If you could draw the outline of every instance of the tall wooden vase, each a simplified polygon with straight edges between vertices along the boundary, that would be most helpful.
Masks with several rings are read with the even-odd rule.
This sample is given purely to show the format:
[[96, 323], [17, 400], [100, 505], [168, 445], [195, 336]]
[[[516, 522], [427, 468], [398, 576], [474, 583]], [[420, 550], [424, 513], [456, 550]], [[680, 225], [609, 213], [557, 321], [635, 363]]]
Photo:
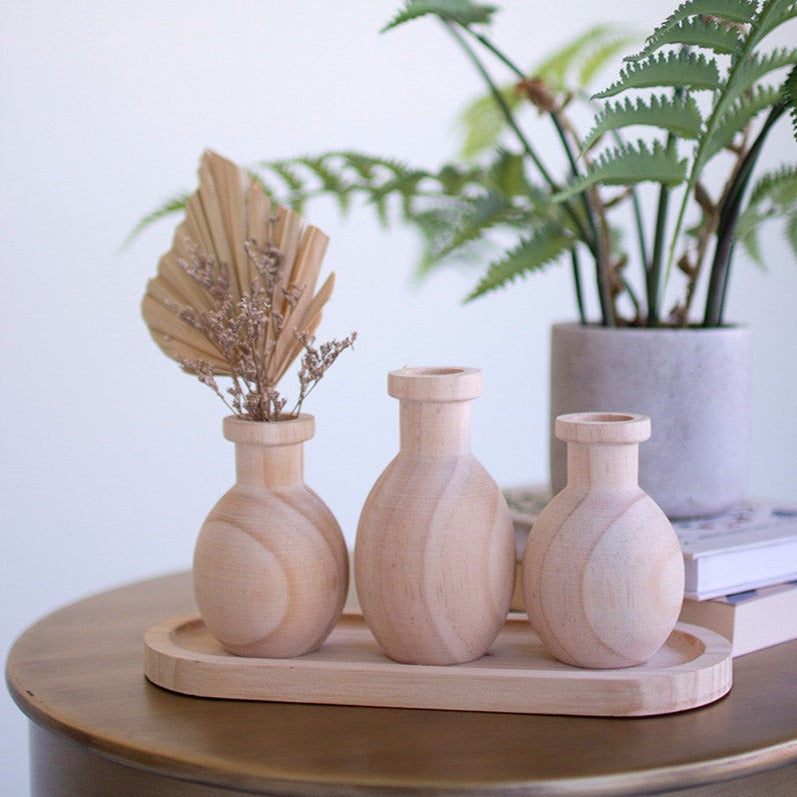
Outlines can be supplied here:
[[498, 486], [470, 451], [470, 401], [481, 394], [482, 376], [480, 370], [461, 368], [405, 368], [388, 374], [388, 393], [400, 401], [400, 451], [373, 486], [361, 513], [355, 545], [355, 582], [365, 621], [387, 655], [398, 662], [437, 665], [460, 663], [478, 658], [487, 651], [505, 621], [513, 589], [515, 550], [511, 518]]
[[206, 627], [231, 654], [254, 657], [294, 657], [318, 648], [333, 628], [342, 611], [348, 587], [348, 556], [341, 529], [326, 504], [303, 482], [303, 443], [314, 435], [314, 418], [308, 414], [276, 422], [256, 422], [227, 417], [223, 423], [224, 437], [235, 443], [236, 483], [214, 506], [202, 527], [194, 550], [193, 577], [195, 599]]
[[522, 564], [522, 588], [525, 604], [533, 629], [556, 658], [566, 663], [589, 668], [619, 668], [640, 664], [651, 658], [667, 639], [677, 621], [683, 597], [684, 577], [682, 550], [672, 526], [657, 504], [638, 485], [638, 447], [650, 435], [651, 425], [648, 416], [614, 413], [579, 413], [559, 416], [555, 422], [555, 435], [567, 444], [567, 485], [547, 506], [532, 526]]

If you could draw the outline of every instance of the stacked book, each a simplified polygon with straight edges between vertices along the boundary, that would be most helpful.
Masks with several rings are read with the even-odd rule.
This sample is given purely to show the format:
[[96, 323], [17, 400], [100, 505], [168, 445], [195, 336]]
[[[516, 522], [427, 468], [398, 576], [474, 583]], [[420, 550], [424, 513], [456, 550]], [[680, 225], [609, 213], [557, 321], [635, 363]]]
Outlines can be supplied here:
[[[721, 516], [672, 522], [683, 548], [685, 572], [685, 598], [680, 618], [682, 622], [708, 627], [729, 639], [735, 656], [797, 638], [797, 506], [768, 501], [746, 501]], [[545, 490], [524, 487], [506, 489], [504, 492], [514, 520], [519, 561], [534, 520], [550, 497]], [[513, 602], [513, 609], [523, 609], [517, 593]]]

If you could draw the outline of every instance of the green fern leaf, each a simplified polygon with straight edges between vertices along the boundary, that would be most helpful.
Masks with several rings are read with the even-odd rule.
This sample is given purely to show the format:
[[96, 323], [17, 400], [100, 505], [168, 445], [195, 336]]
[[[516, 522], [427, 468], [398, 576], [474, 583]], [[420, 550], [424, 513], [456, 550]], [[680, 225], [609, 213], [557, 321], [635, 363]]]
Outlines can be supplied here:
[[765, 221], [776, 219], [786, 219], [786, 231], [791, 245], [797, 253], [797, 240], [793, 240], [791, 236], [792, 226], [797, 218], [797, 164], [785, 165], [762, 176], [753, 188], [748, 205], [740, 215], [734, 230], [734, 237], [742, 244], [749, 255], [757, 264], [763, 266], [758, 235], [758, 230]]
[[[568, 90], [573, 82], [582, 89], [587, 87], [601, 68], [615, 55], [636, 39], [619, 30], [616, 26], [600, 25], [591, 28], [562, 47], [531, 69], [528, 74], [541, 78], [549, 89], [555, 92]], [[491, 94], [485, 94], [472, 101], [459, 116], [458, 123], [463, 132], [462, 158], [471, 159], [496, 146], [507, 124], [504, 115]], [[504, 101], [512, 111], [523, 102], [523, 97], [515, 89], [515, 84], [509, 84], [499, 88]], [[576, 71], [576, 75], [571, 77], [570, 73]]]
[[490, 22], [492, 14], [498, 9], [494, 6], [474, 3], [469, 0], [406, 0], [403, 6], [383, 28], [382, 33], [407, 22], [427, 15], [433, 14], [443, 19], [455, 22], [465, 27], [474, 24]]
[[577, 77], [577, 85], [584, 90], [588, 89], [598, 72], [616, 56], [630, 45], [638, 42], [638, 37], [618, 33], [617, 35], [587, 51], [580, 65]]
[[722, 97], [722, 104], [725, 108], [731, 105], [746, 92], [751, 91], [757, 82], [767, 75], [776, 70], [797, 64], [797, 48], [782, 48], [764, 55], [754, 54], [737, 65]]
[[564, 253], [573, 247], [575, 241], [562, 233], [559, 228], [553, 225], [546, 225], [536, 230], [528, 237], [521, 241], [519, 245], [506, 253], [503, 259], [490, 265], [486, 273], [465, 301], [470, 301], [514, 281], [517, 277], [541, 270], [556, 260]]
[[663, 87], [690, 88], [696, 90], [714, 90], [719, 87], [720, 79], [716, 63], [713, 59], [707, 59], [704, 54], [690, 52], [686, 50], [680, 50], [667, 53], [657, 53], [643, 60], [630, 62], [622, 69], [618, 80], [605, 90], [594, 95], [592, 99], [610, 97], [628, 89]]
[[305, 202], [307, 198], [307, 188], [305, 180], [297, 171], [295, 163], [290, 161], [277, 161], [268, 163], [260, 163], [259, 168], [275, 177], [280, 181], [282, 189], [276, 188], [258, 172], [259, 181], [267, 195], [278, 202], [288, 206], [299, 213], [303, 212]]
[[786, 236], [794, 254], [797, 255], [797, 213], [796, 213], [790, 217], [786, 225]]
[[748, 23], [755, 17], [757, 10], [757, 3], [753, 0], [688, 0], [676, 8], [674, 12], [647, 38], [645, 48], [639, 53], [626, 59], [630, 61], [647, 57], [662, 46], [673, 43], [671, 38], [673, 30], [697, 15], [719, 18], [730, 22], [741, 23]]
[[750, 35], [750, 39], [754, 46], [759, 43], [775, 29], [789, 20], [797, 17], [797, 4], [792, 0], [767, 0], [763, 3]]
[[180, 211], [184, 210], [190, 194], [186, 192], [175, 195], [168, 199], [158, 207], [138, 221], [125, 239], [120, 248], [122, 250], [126, 249], [143, 231], [159, 220]]
[[717, 122], [705, 145], [704, 160], [706, 162], [732, 142], [733, 138], [745, 128], [757, 114], [770, 108], [780, 98], [780, 91], [772, 86], [760, 86], [738, 99], [736, 103], [727, 110]]
[[582, 145], [582, 151], [588, 150], [601, 136], [610, 131], [633, 125], [652, 125], [674, 133], [683, 138], [694, 139], [699, 135], [703, 121], [696, 102], [690, 94], [680, 98], [669, 98], [663, 95], [659, 96], [652, 95], [647, 103], [639, 96], [634, 103], [627, 97], [623, 103], [610, 101], [596, 117], [593, 126]]
[[667, 149], [658, 141], [654, 141], [651, 150], [644, 141], [640, 140], [635, 144], [623, 144], [618, 148], [602, 153], [592, 165], [586, 174], [575, 179], [566, 188], [554, 195], [554, 201], [562, 201], [581, 193], [586, 189], [598, 183], [610, 185], [628, 185], [647, 181], [651, 181], [669, 186], [677, 185], [685, 179], [687, 164], [686, 159], [679, 160], [675, 149]]
[[797, 65], [790, 70], [782, 89], [782, 93], [787, 105], [792, 120], [793, 134], [796, 142], [797, 140]]
[[727, 27], [701, 17], [684, 19], [677, 24], [664, 30], [654, 38], [649, 39], [644, 49], [638, 54], [627, 59], [636, 61], [648, 56], [663, 46], [674, 45], [696, 46], [711, 50], [716, 53], [727, 54], [738, 51], [741, 39], [735, 28]]
[[448, 231], [447, 238], [436, 254], [437, 259], [443, 259], [468, 244], [484, 236], [487, 231], [504, 222], [513, 211], [513, 206], [504, 195], [493, 191], [485, 194], [478, 198], [465, 210]]
[[734, 238], [744, 249], [749, 258], [758, 266], [763, 269], [765, 265], [762, 254], [759, 228], [765, 218], [754, 208], [748, 207], [738, 218], [734, 231]]
[[785, 165], [762, 176], [756, 183], [751, 192], [750, 199], [750, 206], [757, 205], [765, 201], [770, 201], [783, 208], [793, 205], [797, 208], [797, 164]]
[[508, 197], [528, 196], [534, 190], [527, 179], [524, 167], [525, 162], [523, 156], [519, 154], [500, 149], [492, 163], [488, 166], [484, 182]]
[[[491, 94], [486, 94], [471, 102], [459, 116], [458, 122], [464, 133], [464, 138], [461, 153], [463, 158], [472, 159], [496, 145], [506, 125], [506, 120], [500, 108]], [[522, 101], [513, 84], [498, 89], [510, 109], [515, 109]]]
[[[592, 27], [568, 42], [542, 61], [532, 70], [532, 74], [542, 79], [552, 91], [566, 91], [569, 87], [569, 76], [571, 72], [581, 70], [588, 78], [619, 49], [627, 44], [629, 37], [613, 25], [601, 24]], [[583, 88], [586, 84], [582, 80], [578, 85]]]

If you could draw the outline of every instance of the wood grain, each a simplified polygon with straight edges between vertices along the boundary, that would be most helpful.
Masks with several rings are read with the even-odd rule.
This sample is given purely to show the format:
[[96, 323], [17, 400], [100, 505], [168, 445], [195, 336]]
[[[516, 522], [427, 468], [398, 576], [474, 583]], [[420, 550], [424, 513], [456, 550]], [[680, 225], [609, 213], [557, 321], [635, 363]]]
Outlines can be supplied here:
[[650, 419], [640, 415], [616, 413], [579, 413], [556, 418], [556, 435], [568, 445], [568, 484], [541, 512], [528, 539], [522, 566], [522, 586], [525, 606], [534, 629], [557, 658], [572, 665], [595, 668], [635, 666], [649, 660], [668, 637], [677, 620], [683, 598], [684, 572], [680, 543], [667, 517], [638, 485], [638, 446], [650, 436]]
[[732, 679], [729, 642], [714, 632], [694, 626], [678, 626], [653, 659], [642, 667], [596, 671], [570, 667], [553, 659], [530, 628], [524, 616], [510, 617], [490, 648], [489, 654], [471, 663], [448, 667], [397, 664], [386, 657], [368, 630], [359, 613], [345, 614], [323, 646], [312, 654], [288, 660], [244, 659], [226, 654], [195, 614], [171, 619], [150, 627], [145, 636], [146, 650], [145, 671], [150, 680], [163, 687], [195, 696], [351, 705], [594, 716], [643, 716], [675, 712], [714, 702], [729, 691]]
[[[59, 795], [136, 794], [126, 787], [141, 773], [220, 789], [266, 794], [315, 795], [372, 794], [379, 791], [418, 795], [501, 795], [534, 794], [623, 795], [677, 791], [677, 795], [792, 795], [797, 767], [797, 641], [736, 658], [732, 692], [711, 706], [667, 716], [625, 719], [417, 710], [203, 699], [183, 696], [154, 686], [143, 675], [143, 633], [164, 618], [194, 612], [190, 572], [143, 581], [82, 600], [41, 620], [16, 641], [7, 660], [6, 677], [12, 696], [26, 716], [59, 744], [40, 751], [36, 734], [32, 757], [44, 783], [57, 784]], [[63, 765], [77, 746], [84, 752], [77, 766], [96, 770], [72, 789], [74, 767]], [[87, 782], [96, 784], [94, 792], [79, 790]]]
[[193, 569], [196, 600], [207, 627], [228, 652], [241, 656], [291, 657], [303, 654], [319, 646], [338, 621], [348, 590], [348, 555], [341, 529], [328, 507], [303, 481], [303, 442], [311, 437], [315, 428], [312, 416], [302, 415], [295, 419], [273, 422], [255, 422], [229, 417], [224, 420], [224, 436], [236, 444], [236, 483], [211, 510], [199, 533], [195, 549]]
[[366, 623], [387, 654], [398, 662], [433, 665], [457, 664], [477, 659], [486, 652], [506, 620], [514, 584], [515, 552], [512, 520], [497, 484], [470, 451], [470, 401], [481, 392], [481, 371], [461, 368], [425, 369], [391, 371], [388, 381], [389, 393], [400, 400], [400, 450], [371, 489], [361, 512], [355, 546], [355, 584]]

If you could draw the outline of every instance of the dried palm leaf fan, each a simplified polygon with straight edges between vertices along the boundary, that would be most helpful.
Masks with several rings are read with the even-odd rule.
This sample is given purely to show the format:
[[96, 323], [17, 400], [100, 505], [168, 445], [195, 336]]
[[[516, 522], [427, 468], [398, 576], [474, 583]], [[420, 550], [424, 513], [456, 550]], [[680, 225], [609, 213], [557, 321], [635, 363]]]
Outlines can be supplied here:
[[258, 272], [249, 247], [274, 246], [280, 253], [278, 280], [282, 287], [294, 286], [301, 292], [294, 304], [285, 297], [269, 318], [263, 342], [268, 348], [265, 365], [268, 384], [274, 387], [305, 346], [304, 341], [311, 339], [321, 319], [321, 311], [333, 291], [334, 273], [330, 275], [316, 294], [315, 286], [329, 239], [321, 230], [309, 225], [295, 212], [281, 206], [274, 207], [258, 182], [237, 165], [211, 151], [206, 151], [201, 158], [198, 189], [187, 201], [185, 218], [176, 229], [171, 249], [160, 258], [156, 277], [149, 281], [142, 305], [143, 316], [154, 339], [165, 354], [183, 364], [201, 362], [211, 374], [231, 376], [231, 367], [218, 348], [179, 312], [186, 308], [206, 317], [218, 309], [212, 294], [187, 272], [186, 265], [199, 255], [216, 264], [223, 264], [228, 278], [228, 297], [236, 305], [249, 294]]

